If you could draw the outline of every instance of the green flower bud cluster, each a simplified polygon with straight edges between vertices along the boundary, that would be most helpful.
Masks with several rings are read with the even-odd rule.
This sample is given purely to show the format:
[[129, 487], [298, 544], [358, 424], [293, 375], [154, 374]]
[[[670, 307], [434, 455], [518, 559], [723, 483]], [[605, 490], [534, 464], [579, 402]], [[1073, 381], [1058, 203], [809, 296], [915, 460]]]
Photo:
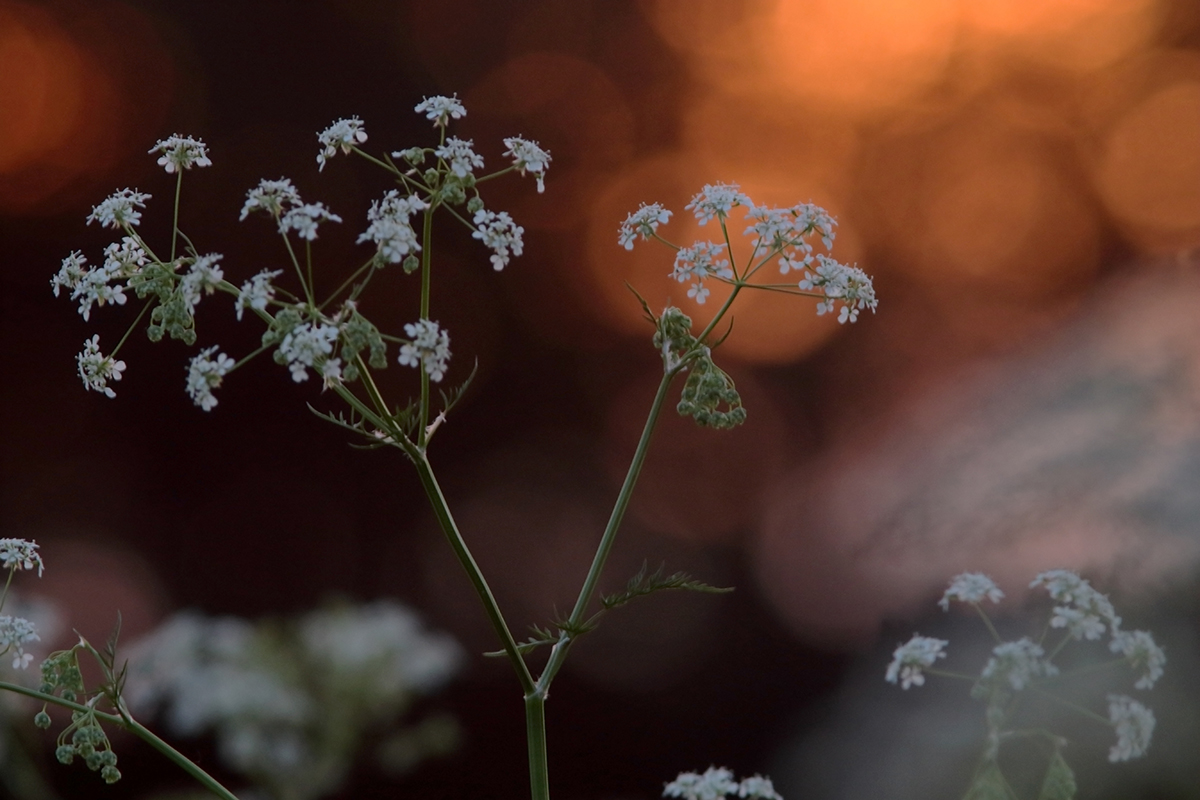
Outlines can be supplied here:
[[368, 363], [372, 368], [381, 369], [386, 368], [386, 345], [377, 327], [355, 309], [341, 331], [341, 357], [347, 362], [342, 374], [346, 381], [354, 381], [359, 377], [355, 359], [362, 350], [369, 349], [370, 353]]
[[[42, 664], [42, 684], [38, 690], [45, 694], [56, 694], [72, 702], [85, 702], [89, 707], [87, 711], [73, 711], [71, 724], [59, 735], [55, 755], [57, 760], [64, 765], [72, 764], [76, 756], [80, 756], [91, 771], [99, 771], [105, 783], [112, 784], [119, 780], [122, 775], [116, 767], [117, 757], [91, 706], [97, 696], [89, 703], [85, 698], [86, 692], [79, 666], [77, 649], [52, 653]], [[34, 722], [37, 727], [45, 729], [51, 725], [51, 719], [44, 709], [35, 716]]]
[[669, 371], [682, 368], [690, 371], [676, 408], [679, 415], [692, 417], [699, 425], [719, 429], [730, 429], [743, 423], [747, 417], [732, 379], [712, 361], [711, 348], [701, 344], [691, 333], [691, 318], [675, 307], [668, 307], [655, 322], [657, 329], [652, 342], [662, 354], [665, 369]]

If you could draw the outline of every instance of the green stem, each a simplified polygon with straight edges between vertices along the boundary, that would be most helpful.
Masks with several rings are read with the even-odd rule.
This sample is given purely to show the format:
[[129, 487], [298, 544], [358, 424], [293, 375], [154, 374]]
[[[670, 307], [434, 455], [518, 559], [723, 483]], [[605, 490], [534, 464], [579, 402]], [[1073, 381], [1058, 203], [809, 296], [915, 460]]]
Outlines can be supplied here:
[[[429, 318], [431, 282], [432, 222], [434, 207], [432, 203], [424, 212], [423, 217], [420, 309], [419, 320], [425, 320]], [[430, 381], [423, 362], [418, 367], [420, 378], [419, 424], [417, 434], [417, 446], [423, 450], [426, 444], [429, 415]]]
[[442, 531], [476, 591], [494, 629], [501, 640], [505, 652], [516, 672], [523, 691], [527, 696], [536, 690], [533, 677], [518, 650], [516, 642], [478, 565], [473, 558], [452, 516], [447, 503], [424, 451], [419, 449], [413, 456], [418, 474]]
[[129, 717], [98, 711], [81, 704], [66, 700], [60, 697], [43, 693], [20, 685], [6, 682], [0, 682], [0, 690], [5, 690], [30, 697], [40, 701], [65, 707], [82, 713], [92, 713], [98, 718], [123, 728], [135, 734], [179, 766], [191, 776], [215, 794], [225, 800], [238, 800], [238, 798], [215, 779], [151, 731]]
[[177, 239], [179, 231], [178, 226], [178, 222], [181, 192], [182, 178], [183, 173], [182, 169], [177, 169], [177, 181], [174, 200], [173, 223], [172, 239], [170, 260], [173, 262], [176, 256], [176, 251]]
[[548, 762], [546, 745], [545, 708], [545, 696], [536, 692], [525, 696], [526, 721], [531, 794], [532, 800], [549, 800]]
[[[576, 630], [583, 621], [589, 603], [595, 591], [642, 468], [657, 421], [675, 373], [669, 372], [663, 375], [646, 420], [641, 436], [590, 568], [566, 626]], [[553, 646], [550, 657], [538, 681], [537, 691], [543, 698], [547, 695], [551, 681], [564, 662], [572, 640], [571, 633], [562, 630], [559, 642]]]

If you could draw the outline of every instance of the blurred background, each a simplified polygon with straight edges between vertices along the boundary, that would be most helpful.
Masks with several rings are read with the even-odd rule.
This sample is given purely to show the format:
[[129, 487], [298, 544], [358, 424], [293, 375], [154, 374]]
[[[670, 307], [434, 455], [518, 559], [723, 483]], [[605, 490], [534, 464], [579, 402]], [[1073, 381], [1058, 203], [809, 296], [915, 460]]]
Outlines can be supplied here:
[[[704, 182], [736, 182], [759, 203], [817, 202], [840, 218], [834, 255], [875, 276], [880, 311], [844, 327], [795, 298], [747, 296], [717, 360], [737, 379], [750, 419], [735, 432], [704, 431], [671, 415], [663, 422], [607, 576], [610, 591], [647, 561], [738, 589], [730, 596], [658, 596], [615, 613], [577, 647], [548, 704], [552, 787], [557, 798], [653, 798], [677, 772], [725, 764], [740, 775], [769, 771], [785, 798], [960, 797], [982, 734], [982, 708], [956, 683], [902, 692], [882, 680], [892, 649], [915, 630], [968, 644], [978, 625], [934, 607], [948, 578], [963, 570], [986, 570], [1010, 596], [1000, 611], [1019, 624], [1027, 582], [1042, 569], [1074, 567], [1114, 598], [1129, 627], [1151, 628], [1168, 649], [1167, 676], [1147, 701], [1160, 715], [1149, 759], [1110, 767], [1104, 730], [1071, 747], [1085, 797], [1200, 797], [1200, 686], [1196, 685], [1200, 514], [1200, 6], [1193, 0], [538, 0], [169, 2], [0, 0], [0, 538], [36, 538], [48, 564], [44, 580], [20, 579], [17, 591], [55, 604], [64, 626], [103, 641], [119, 610], [132, 639], [180, 609], [253, 618], [293, 615], [331, 601], [401, 600], [466, 647], [458, 676], [414, 713], [454, 715], [462, 731], [459, 749], [395, 776], [361, 762], [336, 796], [519, 797], [527, 795], [521, 696], [507, 664], [477, 656], [496, 645], [463, 575], [435, 529], [414, 474], [393, 451], [360, 452], [304, 406], [333, 407], [313, 381], [299, 385], [267, 358], [227, 378], [209, 415], [183, 394], [188, 350], [134, 335], [120, 353], [129, 366], [113, 400], [81, 388], [73, 357], [95, 331], [108, 353], [136, 312], [104, 307], [87, 324], [48, 285], [62, 258], [78, 248], [95, 263], [112, 234], [83, 223], [93, 204], [125, 185], [153, 194], [141, 231], [153, 242], [169, 235], [172, 182], [145, 152], [172, 132], [204, 139], [215, 166], [186, 174], [180, 225], [203, 252], [220, 251], [230, 281], [285, 264], [280, 242], [265, 219], [236, 220], [247, 188], [284, 175], [347, 221], [323, 227], [314, 248], [321, 282], [332, 287], [365, 257], [354, 241], [387, 180], [359, 159], [337, 158], [318, 174], [316, 133], [341, 116], [361, 116], [374, 153], [431, 143], [434, 133], [411, 109], [426, 95], [458, 93], [470, 112], [455, 130], [496, 166], [507, 135], [536, 139], [554, 155], [543, 196], [515, 177], [485, 186], [488, 207], [508, 209], [526, 231], [525, 254], [497, 275], [482, 248], [451, 225], [439, 232], [433, 314], [453, 335], [452, 383], [480, 364], [475, 384], [435, 441], [433, 459], [464, 531], [516, 630], [570, 607], [635, 443], [661, 367], [629, 282], [657, 309], [671, 301], [693, 311], [662, 247], [618, 248], [617, 224], [641, 202], [662, 202], [678, 215], [662, 233], [684, 245], [700, 234], [682, 208]], [[139, 797], [188, 784], [172, 765], [123, 741], [123, 780], [104, 796]], [[198, 311], [199, 342], [241, 356], [262, 332], [212, 300]], [[395, 269], [375, 286], [368, 315], [395, 328], [415, 315], [415, 284]], [[101, 792], [86, 769], [46, 767], [54, 793]], [[221, 770], [212, 741], [186, 740], [184, 752]], [[411, 374], [393, 365], [386, 377], [395, 392], [411, 391]]]

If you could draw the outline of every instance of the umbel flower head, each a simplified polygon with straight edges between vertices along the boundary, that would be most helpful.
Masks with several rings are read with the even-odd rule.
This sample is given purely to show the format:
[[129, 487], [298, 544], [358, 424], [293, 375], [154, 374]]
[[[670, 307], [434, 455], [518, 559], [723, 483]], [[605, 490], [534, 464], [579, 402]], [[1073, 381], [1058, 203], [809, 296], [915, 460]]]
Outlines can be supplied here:
[[157, 162], [168, 173], [175, 173], [194, 166], [201, 167], [210, 166], [212, 163], [207, 154], [207, 148], [203, 141], [175, 134], [167, 139], [158, 141], [155, 146], [148, 151], [151, 154], [158, 153], [162, 154]]
[[914, 685], [919, 686], [924, 684], [925, 680], [923, 670], [932, 666], [939, 659], [947, 657], [944, 651], [949, 641], [915, 635], [908, 642], [900, 646], [894, 651], [893, 658], [887, 669], [886, 680], [892, 683], [900, 683], [902, 690]]
[[663, 796], [683, 798], [683, 800], [717, 800], [732, 795], [741, 798], [757, 798], [761, 800], [784, 800], [776, 791], [770, 779], [759, 775], [744, 779], [739, 782], [735, 780], [733, 772], [726, 768], [709, 767], [703, 774], [692, 772], [681, 772], [675, 780], [664, 785]]
[[363, 126], [363, 121], [356, 116], [337, 120], [323, 131], [317, 134], [319, 141], [323, 148], [316, 158], [321, 172], [328, 159], [336, 155], [339, 149], [345, 154], [349, 154], [354, 147], [366, 141], [368, 137]]

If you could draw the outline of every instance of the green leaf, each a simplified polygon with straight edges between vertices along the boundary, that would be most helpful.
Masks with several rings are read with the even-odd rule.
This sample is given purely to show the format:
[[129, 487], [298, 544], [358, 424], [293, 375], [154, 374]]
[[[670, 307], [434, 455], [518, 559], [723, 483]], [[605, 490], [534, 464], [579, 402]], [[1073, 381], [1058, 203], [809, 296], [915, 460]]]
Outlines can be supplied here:
[[[516, 649], [522, 656], [544, 645], [553, 645], [559, 641], [559, 637], [546, 628], [536, 625], [529, 626], [535, 635], [524, 642], [518, 643]], [[501, 657], [506, 655], [506, 651], [501, 650], [483, 652], [484, 657]]]
[[993, 760], [989, 760], [985, 766], [978, 771], [971, 786], [964, 797], [964, 800], [1014, 800], [1015, 795], [1004, 778], [997, 763]]
[[669, 576], [663, 575], [665, 565], [661, 565], [654, 573], [647, 575], [647, 564], [645, 561], [638, 573], [629, 580], [625, 589], [621, 592], [601, 597], [601, 604], [606, 611], [626, 604], [635, 598], [666, 590], [682, 590], [706, 593], [726, 593], [734, 591], [732, 587], [715, 587], [694, 579], [688, 573], [676, 572]]
[[1073, 800], [1077, 790], [1074, 774], [1057, 749], [1051, 760], [1037, 800]]

